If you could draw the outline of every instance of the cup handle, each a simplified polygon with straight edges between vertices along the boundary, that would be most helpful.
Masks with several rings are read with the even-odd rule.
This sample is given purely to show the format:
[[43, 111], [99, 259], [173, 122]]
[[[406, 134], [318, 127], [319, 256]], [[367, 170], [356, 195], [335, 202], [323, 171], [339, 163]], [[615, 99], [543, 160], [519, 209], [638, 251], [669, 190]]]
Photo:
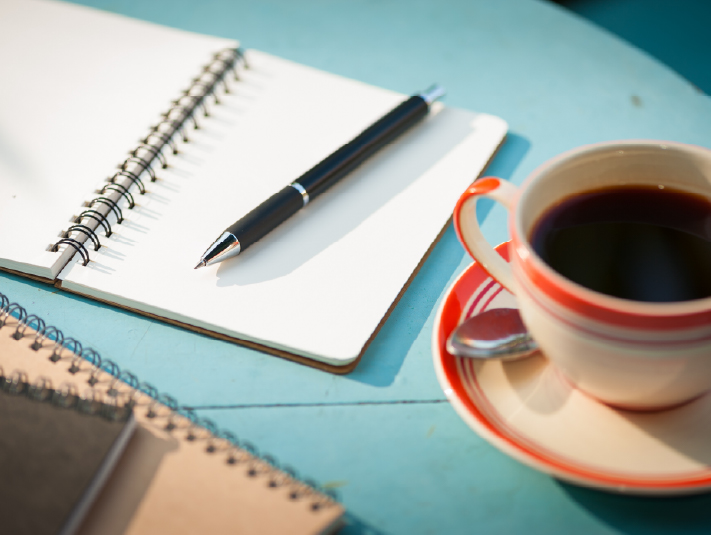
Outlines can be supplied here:
[[518, 189], [507, 181], [494, 177], [484, 177], [476, 181], [462, 194], [455, 207], [453, 220], [456, 233], [460, 241], [471, 256], [495, 279], [510, 292], [514, 295], [514, 279], [510, 265], [502, 258], [486, 240], [481, 232], [476, 213], [476, 203], [479, 197], [489, 198], [502, 204], [507, 210], [511, 210]]

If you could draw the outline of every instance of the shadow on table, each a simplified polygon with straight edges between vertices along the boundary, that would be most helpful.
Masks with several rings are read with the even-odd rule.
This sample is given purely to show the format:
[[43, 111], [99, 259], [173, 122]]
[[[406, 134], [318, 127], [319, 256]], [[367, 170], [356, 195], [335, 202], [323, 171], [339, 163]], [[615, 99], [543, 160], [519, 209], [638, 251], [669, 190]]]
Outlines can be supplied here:
[[356, 517], [352, 515], [352, 513], [347, 512], [345, 516], [345, 525], [338, 531], [338, 535], [385, 535], [384, 533], [366, 524]]
[[707, 67], [707, 60], [711, 47], [708, 37], [708, 21], [711, 17], [711, 3], [694, 0], [552, 0], [624, 39], [669, 66], [695, 86], [701, 92], [711, 95], [711, 73]]
[[[432, 308], [450, 280], [455, 271], [461, 263], [464, 252], [450, 223], [426, 260], [380, 330], [372, 341], [354, 372], [346, 376], [349, 379], [379, 387], [386, 387], [392, 384], [400, 369], [405, 358], [421, 331], [431, 312]], [[481, 176], [493, 175], [505, 179], [509, 179], [529, 149], [530, 143], [526, 138], [510, 132], [496, 155], [483, 172]], [[480, 220], [486, 216], [493, 206], [493, 202], [483, 198], [478, 204], [477, 211]]]
[[577, 503], [602, 522], [613, 528], [616, 532], [635, 535], [663, 533], [668, 534], [685, 533], [711, 533], [711, 494], [666, 498], [623, 496], [579, 487], [558, 481], [561, 488]]

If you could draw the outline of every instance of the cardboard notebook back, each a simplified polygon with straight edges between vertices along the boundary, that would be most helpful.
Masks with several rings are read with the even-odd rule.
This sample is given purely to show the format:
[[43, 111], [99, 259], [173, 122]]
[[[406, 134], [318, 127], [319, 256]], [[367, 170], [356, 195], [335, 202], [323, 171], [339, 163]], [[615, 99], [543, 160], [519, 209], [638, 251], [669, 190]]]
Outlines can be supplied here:
[[64, 398], [74, 396], [79, 402], [132, 407], [137, 426], [121, 457], [77, 532], [83, 534], [100, 533], [104, 535], [169, 533], [174, 534], [213, 533], [331, 533], [341, 525], [343, 507], [328, 496], [276, 467], [272, 459], [251, 453], [250, 444], [240, 443], [231, 433], [218, 430], [210, 420], [201, 420], [189, 411], [180, 410], [172, 397], [159, 395], [152, 386], [141, 383], [131, 373], [119, 371], [114, 363], [101, 360], [97, 354], [49, 327], [17, 305], [11, 304], [0, 294], [4, 301], [0, 310], [0, 365], [4, 378], [25, 377], [28, 383], [41, 383], [47, 391], [61, 393]]

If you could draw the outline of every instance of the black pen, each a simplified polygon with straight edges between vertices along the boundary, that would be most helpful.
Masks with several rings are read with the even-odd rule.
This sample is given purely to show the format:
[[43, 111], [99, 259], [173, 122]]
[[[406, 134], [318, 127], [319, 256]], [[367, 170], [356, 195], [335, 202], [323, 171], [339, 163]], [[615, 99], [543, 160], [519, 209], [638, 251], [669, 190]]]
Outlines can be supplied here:
[[374, 153], [412, 126], [428, 113], [430, 104], [444, 95], [444, 88], [434, 85], [425, 91], [411, 97], [396, 107], [342, 147], [226, 229], [202, 256], [195, 269], [220, 262], [236, 255], [266, 235], [318, 196], [353, 170]]

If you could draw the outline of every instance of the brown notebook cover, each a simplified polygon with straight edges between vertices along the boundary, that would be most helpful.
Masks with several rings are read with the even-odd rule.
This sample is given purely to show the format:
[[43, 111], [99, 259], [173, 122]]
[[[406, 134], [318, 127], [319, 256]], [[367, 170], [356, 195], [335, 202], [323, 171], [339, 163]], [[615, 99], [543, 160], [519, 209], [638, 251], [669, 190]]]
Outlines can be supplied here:
[[[344, 508], [330, 497], [300, 481], [240, 447], [225, 433], [198, 424], [207, 422], [185, 416], [121, 380], [116, 375], [138, 387], [137, 379], [128, 373], [122, 374], [92, 351], [83, 349], [83, 357], [73, 353], [79, 346], [16, 305], [9, 303], [0, 293], [0, 366], [6, 378], [24, 376], [29, 384], [41, 384], [49, 392], [56, 392], [65, 397], [76, 396], [79, 403], [95, 402], [110, 406], [132, 407], [136, 422], [136, 428], [121, 457], [77, 532], [83, 534], [117, 535], [121, 534], [268, 533], [332, 533], [340, 527]], [[174, 404], [170, 397], [162, 397], [169, 406]]]

